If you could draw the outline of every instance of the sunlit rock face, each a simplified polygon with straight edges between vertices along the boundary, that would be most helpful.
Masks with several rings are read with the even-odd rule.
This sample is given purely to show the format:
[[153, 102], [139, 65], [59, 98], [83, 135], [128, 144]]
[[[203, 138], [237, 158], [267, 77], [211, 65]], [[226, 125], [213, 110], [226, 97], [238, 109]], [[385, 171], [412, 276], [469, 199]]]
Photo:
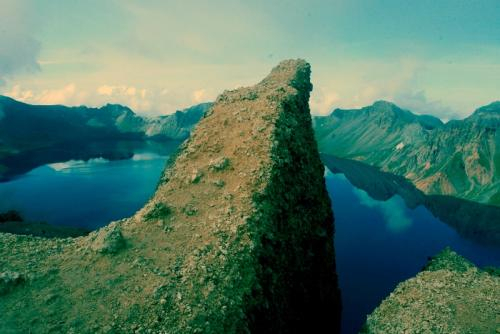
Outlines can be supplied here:
[[333, 245], [333, 217], [323, 175], [324, 168], [316, 148], [308, 105], [310, 89], [310, 65], [300, 59], [281, 62], [260, 84], [223, 93], [169, 163], [160, 180], [155, 195], [137, 214], [78, 239], [56, 239], [44, 241], [28, 237], [0, 235], [0, 263], [6, 271], [18, 273], [23, 280], [12, 286], [0, 300], [0, 332], [84, 332], [225, 333], [265, 332], [274, 333], [338, 331], [340, 310]]

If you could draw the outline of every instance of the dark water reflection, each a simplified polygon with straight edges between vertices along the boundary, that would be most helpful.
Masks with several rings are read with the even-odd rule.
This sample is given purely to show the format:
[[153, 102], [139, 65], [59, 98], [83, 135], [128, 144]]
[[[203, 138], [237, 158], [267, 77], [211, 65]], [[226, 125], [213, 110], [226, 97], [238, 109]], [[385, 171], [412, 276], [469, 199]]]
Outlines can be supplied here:
[[[91, 144], [86, 152], [75, 155], [68, 154], [69, 160], [57, 160], [58, 157], [67, 157], [59, 154], [46, 156], [35, 161], [50, 161], [50, 162], [6, 182], [0, 182], [0, 213], [12, 209], [19, 211], [27, 221], [44, 221], [50, 224], [77, 227], [92, 230], [107, 224], [111, 221], [130, 216], [143, 206], [153, 193], [168, 157], [178, 146], [179, 142], [159, 143], [129, 142]], [[23, 166], [31, 165], [25, 162]]]
[[[326, 175], [327, 188], [332, 199], [336, 220], [335, 248], [343, 305], [342, 324], [344, 333], [357, 333], [369, 313], [402, 281], [417, 274], [425, 264], [428, 258], [448, 246], [480, 266], [492, 265], [500, 266], [499, 229], [500, 209], [442, 196], [425, 196], [405, 180], [360, 163], [323, 155], [323, 160], [329, 169]], [[0, 183], [0, 212], [16, 208], [29, 220], [46, 221], [52, 224], [95, 229], [117, 219], [130, 216], [144, 204], [153, 193], [168, 156], [176, 149], [179, 143], [138, 143], [124, 142], [90, 143], [83, 152], [74, 154], [70, 151], [42, 152], [19, 164], [15, 179]]]
[[[499, 216], [494, 216], [496, 209], [485, 206], [471, 206], [463, 201], [439, 197], [427, 197], [414, 189], [412, 185], [404, 180], [359, 163], [327, 156], [323, 156], [323, 160], [329, 169], [326, 175], [327, 188], [332, 199], [336, 226], [335, 244], [337, 263], [337, 269], [342, 296], [343, 309], [342, 320], [343, 333], [357, 333], [368, 315], [395, 288], [398, 283], [413, 276], [421, 270], [429, 257], [436, 254], [445, 247], [449, 246], [479, 266], [500, 266], [500, 252], [495, 235], [489, 236], [490, 230], [496, 233]], [[457, 213], [463, 217], [455, 220]], [[468, 216], [476, 219], [466, 220]], [[484, 220], [477, 221], [477, 216]], [[488, 222], [488, 217], [494, 220]]]

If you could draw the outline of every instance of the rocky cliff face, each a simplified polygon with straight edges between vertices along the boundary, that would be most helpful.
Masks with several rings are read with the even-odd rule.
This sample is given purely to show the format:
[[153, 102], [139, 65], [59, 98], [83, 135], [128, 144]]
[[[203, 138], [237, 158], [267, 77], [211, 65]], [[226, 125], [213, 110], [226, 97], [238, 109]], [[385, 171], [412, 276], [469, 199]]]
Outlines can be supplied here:
[[424, 270], [416, 276], [398, 285], [395, 289], [368, 318], [362, 333], [495, 333], [500, 330], [498, 315], [500, 295], [500, 277], [497, 269], [480, 270], [468, 261], [449, 249], [445, 249], [430, 261]]
[[281, 62], [259, 85], [222, 93], [166, 169], [152, 199], [134, 217], [116, 222], [83, 238], [46, 240], [0, 233], [0, 267], [5, 277], [0, 300], [0, 332], [135, 333], [216, 333], [273, 332], [338, 331], [340, 309], [333, 248], [333, 216], [323, 177], [323, 167], [317, 151], [308, 108], [310, 66], [302, 60]]
[[479, 109], [471, 116], [461, 121], [451, 121], [445, 124], [431, 116], [420, 116], [399, 108], [392, 103], [380, 101], [371, 106], [356, 110], [336, 110], [329, 116], [315, 118], [315, 127], [321, 152], [345, 158], [360, 160], [388, 172], [405, 177], [426, 194], [450, 195], [487, 204], [500, 205], [500, 103], [496, 102]]

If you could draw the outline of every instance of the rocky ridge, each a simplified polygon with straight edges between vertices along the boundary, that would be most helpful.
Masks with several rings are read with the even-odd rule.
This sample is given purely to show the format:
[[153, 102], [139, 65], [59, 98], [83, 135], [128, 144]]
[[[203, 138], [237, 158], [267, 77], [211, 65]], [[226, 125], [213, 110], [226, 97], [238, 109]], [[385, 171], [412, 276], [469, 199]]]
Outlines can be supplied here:
[[333, 333], [338, 331], [340, 310], [333, 245], [333, 215], [323, 176], [323, 170], [313, 133], [308, 105], [309, 93], [311, 89], [309, 64], [301, 60], [283, 61], [257, 86], [223, 92], [164, 171], [154, 197], [133, 217], [119, 221], [81, 238], [44, 240], [32, 237], [0, 234], [0, 263], [3, 294], [0, 299], [0, 333], [34, 332], [97, 333], [186, 333], [297, 332], [329, 328]]
[[449, 195], [478, 202], [483, 204], [500, 205], [500, 103], [496, 102], [478, 109], [470, 116], [463, 120], [452, 120], [445, 124], [435, 117], [424, 115], [416, 115], [389, 102], [379, 101], [370, 106], [360, 109], [348, 110], [336, 109], [328, 116], [315, 118], [315, 130], [321, 152], [340, 157], [358, 160], [408, 179], [419, 189], [427, 194], [438, 195]]
[[429, 261], [428, 265], [417, 276], [399, 284], [396, 288], [367, 319], [366, 325], [360, 333], [454, 333], [458, 334], [493, 333], [500, 333], [500, 326], [498, 320], [500, 309], [498, 302], [500, 298], [500, 276], [497, 270], [481, 270], [468, 261], [448, 248]]

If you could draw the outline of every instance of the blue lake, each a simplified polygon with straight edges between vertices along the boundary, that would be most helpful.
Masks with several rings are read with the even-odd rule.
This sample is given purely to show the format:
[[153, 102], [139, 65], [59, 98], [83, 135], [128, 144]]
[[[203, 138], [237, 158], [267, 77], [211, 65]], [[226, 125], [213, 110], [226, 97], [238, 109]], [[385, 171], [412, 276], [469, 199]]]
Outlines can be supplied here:
[[465, 239], [458, 234], [454, 229], [438, 220], [423, 205], [412, 209], [408, 208], [402, 198], [397, 195], [385, 201], [374, 200], [364, 191], [354, 187], [343, 174], [333, 174], [327, 170], [326, 175], [327, 188], [331, 197], [335, 218], [335, 248], [339, 281], [342, 297], [342, 333], [358, 333], [368, 314], [395, 288], [398, 283], [411, 277], [418, 273], [426, 263], [429, 256], [433, 256], [444, 248], [448, 246], [479, 266], [495, 265], [500, 267], [500, 248], [481, 245]]
[[[500, 266], [500, 249], [472, 242], [458, 234], [453, 228], [437, 219], [423, 206], [408, 208], [402, 198], [396, 195], [385, 201], [373, 199], [364, 191], [353, 186], [343, 174], [334, 174], [326, 170], [326, 182], [333, 204], [336, 228], [335, 242], [337, 265], [343, 305], [343, 333], [357, 333], [367, 316], [395, 287], [398, 283], [418, 273], [426, 263], [428, 257], [436, 254], [445, 247], [449, 246], [479, 266], [492, 265]], [[12, 209], [18, 210], [27, 220], [44, 221], [54, 224], [93, 229], [104, 225], [111, 221], [127, 217], [136, 212], [152, 195], [170, 152], [154, 153], [143, 151], [132, 154], [131, 160], [108, 160], [101, 158], [86, 160], [74, 160], [41, 166], [11, 181], [0, 183], [0, 212]]]
[[102, 158], [90, 159], [86, 161], [78, 160], [50, 164], [39, 167], [20, 177], [8, 182], [0, 183], [0, 212], [15, 209], [27, 220], [47, 222], [51, 224], [85, 228], [92, 230], [105, 225], [111, 221], [127, 217], [135, 213], [152, 196], [168, 156], [147, 152], [133, 154], [132, 159], [122, 160], [107, 160]]

